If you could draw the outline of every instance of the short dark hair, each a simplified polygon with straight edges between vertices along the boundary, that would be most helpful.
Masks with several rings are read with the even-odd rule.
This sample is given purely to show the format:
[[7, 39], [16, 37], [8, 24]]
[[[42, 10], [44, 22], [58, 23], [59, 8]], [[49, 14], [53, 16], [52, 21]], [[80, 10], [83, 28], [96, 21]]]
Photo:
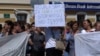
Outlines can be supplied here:
[[12, 26], [13, 24], [14, 23], [10, 20], [6, 20], [5, 23], [8, 25]]

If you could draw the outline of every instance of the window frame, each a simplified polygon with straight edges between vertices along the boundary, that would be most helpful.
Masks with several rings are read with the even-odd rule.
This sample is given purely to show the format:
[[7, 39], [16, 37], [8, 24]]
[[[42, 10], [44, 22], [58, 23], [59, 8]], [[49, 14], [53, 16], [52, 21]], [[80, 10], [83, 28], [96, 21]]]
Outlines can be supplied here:
[[87, 13], [85, 12], [80, 12], [76, 13], [76, 20], [78, 23], [78, 15], [84, 15], [85, 16], [84, 19], [85, 21], [87, 18]]
[[100, 12], [97, 12], [95, 16], [96, 19], [95, 19], [97, 23], [97, 15], [100, 15]]

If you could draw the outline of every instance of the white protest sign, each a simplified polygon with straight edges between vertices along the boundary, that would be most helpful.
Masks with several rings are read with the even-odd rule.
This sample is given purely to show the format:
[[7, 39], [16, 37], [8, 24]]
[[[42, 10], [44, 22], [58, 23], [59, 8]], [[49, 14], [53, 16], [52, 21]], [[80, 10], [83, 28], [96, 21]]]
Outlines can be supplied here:
[[47, 4], [43, 5], [36, 5], [34, 6], [35, 20], [35, 26], [38, 27], [55, 27], [60, 26], [61, 27], [65, 26], [65, 13], [64, 4]]
[[100, 56], [100, 32], [90, 32], [92, 33], [81, 34], [77, 34], [75, 37], [75, 51], [76, 55], [74, 56]]

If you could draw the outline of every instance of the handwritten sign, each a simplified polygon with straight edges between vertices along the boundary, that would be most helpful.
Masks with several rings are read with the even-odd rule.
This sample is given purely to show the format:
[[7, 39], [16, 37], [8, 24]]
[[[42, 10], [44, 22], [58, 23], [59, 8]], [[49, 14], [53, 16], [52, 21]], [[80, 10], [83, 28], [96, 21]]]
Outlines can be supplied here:
[[38, 27], [61, 27], [65, 26], [65, 13], [64, 4], [48, 4], [44, 5], [36, 5], [34, 6], [35, 20], [35, 26]]

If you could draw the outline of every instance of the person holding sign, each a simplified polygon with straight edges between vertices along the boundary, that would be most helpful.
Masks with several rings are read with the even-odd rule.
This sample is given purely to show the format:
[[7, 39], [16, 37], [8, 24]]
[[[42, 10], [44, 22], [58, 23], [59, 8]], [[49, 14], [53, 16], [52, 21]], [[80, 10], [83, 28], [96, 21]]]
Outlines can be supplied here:
[[[63, 51], [61, 50], [56, 49], [55, 46], [56, 48], [56, 42], [54, 41], [60, 38], [61, 38], [61, 29], [54, 27], [50, 27], [52, 28], [45, 28], [44, 31], [45, 29], [46, 42], [46, 47], [45, 45], [46, 52], [46, 56], [62, 56]], [[53, 35], [54, 35], [54, 36], [53, 37]]]
[[44, 5], [36, 5], [34, 6], [35, 20], [35, 26], [38, 27], [44, 27], [45, 36], [46, 40], [45, 39], [46, 43], [46, 47], [45, 45], [46, 52], [46, 56], [62, 56], [62, 52], [63, 54], [62, 50], [58, 50], [54, 47], [56, 47], [56, 40], [60, 38], [61, 36], [61, 30], [57, 27], [64, 27], [65, 25], [65, 11], [64, 4], [44, 4], [46, 5], [42, 4]]

